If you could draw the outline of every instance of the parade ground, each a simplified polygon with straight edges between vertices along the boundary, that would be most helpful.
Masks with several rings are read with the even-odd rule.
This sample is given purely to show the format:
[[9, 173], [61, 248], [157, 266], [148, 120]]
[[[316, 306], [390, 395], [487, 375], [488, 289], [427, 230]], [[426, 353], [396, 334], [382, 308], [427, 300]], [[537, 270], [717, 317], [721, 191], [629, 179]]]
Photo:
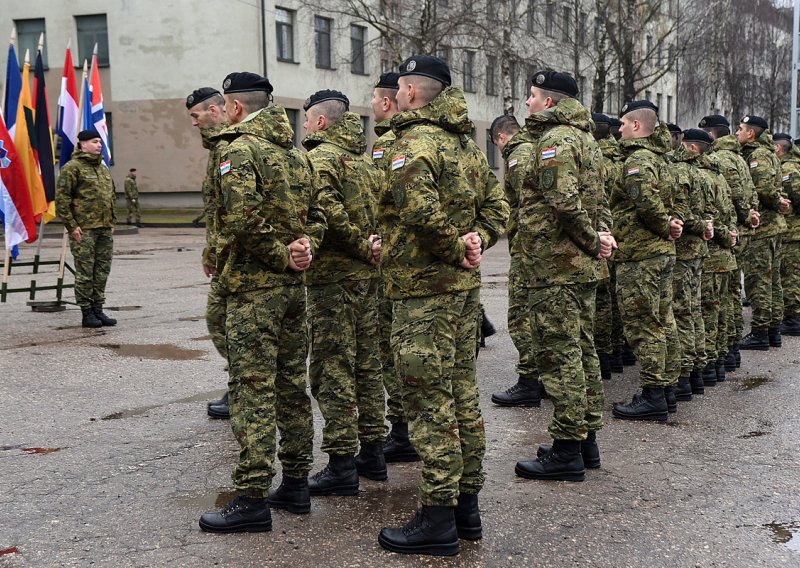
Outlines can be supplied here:
[[[490, 394], [514, 384], [516, 354], [506, 326], [508, 253], [505, 239], [484, 255], [482, 300], [497, 330], [478, 357], [478, 378], [487, 434], [486, 485], [479, 497], [484, 539], [477, 542], [461, 541], [461, 554], [453, 558], [407, 557], [383, 551], [376, 540], [381, 527], [406, 524], [417, 507], [420, 464], [390, 464], [388, 482], [362, 481], [358, 497], [313, 497], [309, 516], [274, 510], [272, 533], [223, 535], [200, 532], [199, 515], [225, 504], [232, 495], [230, 472], [239, 452], [228, 421], [210, 420], [206, 414], [206, 401], [220, 396], [226, 388], [225, 362], [212, 347], [204, 318], [208, 282], [200, 266], [203, 228], [147, 228], [115, 237], [115, 253], [107, 293], [107, 313], [120, 321], [116, 327], [93, 330], [80, 328], [80, 310], [73, 304], [60, 313], [34, 313], [26, 304], [27, 294], [12, 294], [0, 311], [0, 567], [312, 566], [705, 567], [800, 566], [800, 338], [784, 337], [782, 350], [743, 353], [742, 368], [679, 409], [665, 424], [625, 422], [611, 418], [612, 403], [629, 399], [636, 387], [638, 367], [628, 367], [605, 383], [607, 425], [597, 434], [603, 464], [581, 483], [528, 481], [514, 476], [515, 461], [534, 457], [538, 443], [550, 443], [547, 429], [553, 406], [546, 399], [540, 408], [499, 408], [490, 403]], [[319, 451], [322, 421], [315, 403], [315, 472], [324, 466], [328, 458]], [[58, 258], [60, 239], [44, 239], [43, 258]], [[27, 285], [32, 277], [22, 268], [12, 271], [11, 286]], [[55, 284], [55, 273], [38, 275], [39, 285]], [[55, 294], [43, 292], [36, 299], [53, 299]], [[34, 248], [21, 249], [29, 258]]]

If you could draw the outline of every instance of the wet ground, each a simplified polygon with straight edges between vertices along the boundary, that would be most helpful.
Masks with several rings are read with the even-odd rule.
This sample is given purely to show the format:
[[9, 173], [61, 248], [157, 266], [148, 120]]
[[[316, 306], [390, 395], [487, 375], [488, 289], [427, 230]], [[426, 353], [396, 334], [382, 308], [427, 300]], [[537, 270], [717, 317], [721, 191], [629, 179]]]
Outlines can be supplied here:
[[[389, 482], [363, 481], [358, 497], [315, 498], [310, 516], [275, 512], [272, 533], [225, 536], [201, 533], [197, 517], [231, 498], [230, 470], [238, 451], [227, 422], [206, 419], [204, 401], [219, 397], [225, 389], [224, 362], [214, 350], [203, 320], [207, 284], [199, 265], [203, 232], [199, 229], [142, 229], [138, 235], [118, 235], [107, 304], [121, 323], [115, 328], [83, 330], [77, 307], [58, 313], [33, 313], [17, 294], [0, 308], [0, 567], [35, 566], [594, 566], [622, 567], [699, 566], [800, 566], [800, 338], [784, 338], [783, 349], [745, 354], [742, 369], [691, 402], [683, 403], [667, 424], [617, 422], [607, 412], [607, 424], [598, 436], [604, 464], [582, 483], [534, 482], [514, 477], [514, 461], [533, 456], [537, 444], [550, 441], [546, 431], [552, 407], [546, 400], [540, 409], [494, 408], [488, 396], [513, 383], [515, 354], [505, 322], [508, 259], [504, 242], [485, 255], [483, 300], [497, 331], [477, 361], [487, 434], [486, 485], [480, 499], [485, 538], [478, 543], [462, 542], [460, 555], [452, 560], [401, 556], [381, 551], [376, 539], [380, 527], [405, 523], [417, 505], [418, 464], [390, 465]], [[613, 402], [628, 399], [635, 389], [636, 367], [606, 383], [607, 411]], [[318, 450], [321, 419], [316, 411], [315, 471], [327, 460]], [[45, 241], [45, 254], [56, 255], [58, 243]]]

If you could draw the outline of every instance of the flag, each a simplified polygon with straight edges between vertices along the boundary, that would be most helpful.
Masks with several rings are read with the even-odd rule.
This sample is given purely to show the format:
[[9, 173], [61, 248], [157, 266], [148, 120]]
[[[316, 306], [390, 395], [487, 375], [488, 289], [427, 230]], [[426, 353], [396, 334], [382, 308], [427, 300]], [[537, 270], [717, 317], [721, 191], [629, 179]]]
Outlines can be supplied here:
[[108, 133], [104, 108], [102, 91], [98, 67], [96, 49], [95, 44], [95, 52], [92, 62], [91, 75], [89, 89], [91, 92], [91, 127], [99, 132], [102, 142], [102, 153], [105, 164], [110, 167], [111, 155], [108, 140]]
[[36, 240], [37, 234], [37, 228], [32, 207], [24, 169], [18, 155], [12, 138], [1, 115], [0, 118], [0, 218], [3, 222], [5, 237], [5, 248], [12, 251], [12, 257], [17, 258], [17, 245], [22, 242], [32, 242]]
[[57, 125], [56, 130], [61, 140], [61, 150], [59, 164], [61, 168], [70, 160], [76, 144], [80, 123], [78, 96], [71, 54], [71, 50], [67, 47], [58, 106]]
[[84, 71], [83, 84], [83, 99], [81, 109], [81, 125], [80, 130], [85, 130], [94, 128], [92, 119], [91, 100], [91, 91], [87, 75]]
[[29, 75], [30, 69], [30, 64], [26, 61], [23, 67], [22, 84], [22, 89], [18, 107], [14, 143], [23, 166], [31, 198], [34, 214], [38, 217], [48, 211], [48, 206], [35, 152], [35, 115], [31, 100]]
[[52, 132], [50, 128], [49, 114], [43, 64], [41, 51], [38, 51], [35, 65], [34, 80], [35, 99], [34, 103], [35, 113], [35, 134], [32, 138], [47, 205], [47, 209], [44, 213], [44, 222], [46, 223], [55, 218], [55, 182], [54, 159]]
[[5, 94], [3, 102], [3, 108], [5, 112], [3, 116], [6, 125], [12, 138], [15, 136], [15, 127], [17, 115], [18, 104], [22, 87], [22, 82], [20, 74], [20, 70], [14, 44], [10, 42], [8, 57], [6, 78], [5, 85], [6, 85]]

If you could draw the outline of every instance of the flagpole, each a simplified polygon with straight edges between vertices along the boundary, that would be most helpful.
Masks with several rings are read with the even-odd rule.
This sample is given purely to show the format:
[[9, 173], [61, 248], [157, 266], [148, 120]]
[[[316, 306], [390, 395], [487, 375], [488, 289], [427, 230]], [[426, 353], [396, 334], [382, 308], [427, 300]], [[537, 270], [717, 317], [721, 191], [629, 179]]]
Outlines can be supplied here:
[[[16, 45], [16, 41], [17, 37], [16, 32], [16, 28], [15, 24], [12, 28], [11, 35], [9, 41], [10, 45]], [[0, 106], [5, 103], [6, 94], [6, 90], [7, 86], [4, 80], [2, 94], [2, 98], [0, 98]], [[7, 109], [3, 109], [3, 112], [7, 112]]]
[[[4, 257], [3, 270], [2, 289], [3, 293], [2, 301], [5, 301], [5, 290], [7, 283], [10, 258], [10, 250], [4, 245], [5, 254]], [[16, 26], [12, 25], [11, 35], [9, 41], [10, 45], [16, 45]], [[6, 96], [6, 81], [3, 82], [2, 94], [0, 100], [0, 107], [4, 104]]]
[[[45, 221], [45, 214], [43, 213], [41, 217], [38, 229], [38, 234], [36, 250], [34, 257], [33, 274], [37, 274], [39, 265], [43, 236]], [[44, 34], [43, 31], [40, 35], [37, 50], [38, 53], [42, 53], [44, 46]], [[29, 65], [29, 51], [26, 49], [26, 59], [25, 63]]]

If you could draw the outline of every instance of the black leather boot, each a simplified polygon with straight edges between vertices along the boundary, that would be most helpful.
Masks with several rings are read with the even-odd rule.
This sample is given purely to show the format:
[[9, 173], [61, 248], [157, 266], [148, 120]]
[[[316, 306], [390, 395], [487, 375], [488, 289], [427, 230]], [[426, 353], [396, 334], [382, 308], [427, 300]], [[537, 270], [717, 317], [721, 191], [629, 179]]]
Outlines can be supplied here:
[[215, 419], [229, 419], [230, 417], [228, 399], [229, 393], [226, 393], [221, 400], [208, 402], [207, 411], [210, 418]]
[[623, 348], [622, 355], [623, 364], [626, 366], [631, 366], [636, 364], [637, 359], [633, 350], [631, 346], [626, 342]]
[[682, 376], [678, 379], [678, 384], [675, 390], [675, 395], [676, 401], [691, 401], [693, 392], [692, 387], [690, 380], [690, 377]]
[[491, 401], [499, 406], [512, 407], [540, 407], [541, 403], [539, 380], [524, 379], [520, 378], [517, 383], [504, 391], [492, 394]]
[[[601, 466], [599, 448], [596, 441], [596, 431], [589, 431], [586, 440], [582, 441], [580, 446], [581, 454], [585, 468], [590, 469], [597, 469]], [[541, 457], [552, 450], [552, 446], [548, 444], [541, 444], [537, 450], [537, 457]]]
[[478, 505], [478, 495], [467, 494], [461, 493], [458, 498], [458, 502], [454, 512], [455, 523], [459, 539], [470, 540], [478, 540], [482, 538], [482, 525]]
[[406, 422], [399, 422], [392, 425], [392, 429], [387, 438], [383, 446], [384, 459], [388, 463], [421, 461], [420, 457], [409, 440], [408, 425]]
[[621, 352], [613, 352], [610, 358], [610, 362], [612, 373], [624, 373], [624, 365]]
[[726, 372], [735, 372], [737, 368], [735, 355], [732, 349], [726, 354], [724, 360], [724, 364]]
[[770, 346], [769, 342], [768, 331], [766, 330], [754, 330], [747, 334], [739, 344], [739, 349], [744, 350], [757, 350], [768, 351]]
[[97, 317], [95, 313], [93, 308], [82, 308], [82, 327], [89, 328], [97, 328], [102, 327], [102, 323]]
[[358, 494], [359, 486], [359, 479], [353, 456], [341, 456], [329, 455], [329, 462], [324, 469], [311, 476], [308, 481], [310, 495], [328, 495], [351, 496]]
[[615, 404], [612, 413], [614, 417], [626, 420], [638, 420], [667, 421], [668, 413], [667, 403], [663, 387], [643, 387], [642, 392], [634, 395], [630, 404]]
[[113, 326], [117, 324], [117, 320], [106, 315], [103, 311], [101, 305], [97, 305], [93, 307], [94, 313], [97, 319], [101, 322], [103, 326]]
[[675, 386], [669, 386], [664, 389], [668, 412], [671, 413], [677, 413], [677, 403], [676, 390]]
[[715, 366], [716, 375], [716, 379], [717, 383], [726, 381], [726, 376], [725, 359], [718, 359]]
[[691, 387], [691, 391], [693, 395], [699, 395], [704, 394], [704, 388], [705, 386], [704, 381], [699, 370], [695, 369], [690, 374], [689, 380]]
[[782, 325], [780, 329], [782, 334], [789, 336], [800, 336], [800, 317], [796, 316], [784, 317]]
[[245, 532], [263, 532], [272, 530], [272, 522], [270, 510], [266, 498], [258, 498], [242, 496], [237, 496], [219, 512], [209, 512], [202, 515], [199, 521], [201, 529], [208, 532], [226, 533]]
[[207, 407], [213, 406], [217, 406], [223, 404], [228, 404], [228, 399], [229, 393], [227, 390], [224, 395], [219, 399], [212, 400], [207, 402]]
[[416, 512], [414, 519], [401, 528], [383, 528], [379, 535], [378, 541], [384, 549], [395, 552], [409, 554], [424, 554], [440, 556], [452, 556], [459, 553], [459, 545], [453, 507], [431, 506], [424, 506]]
[[601, 376], [602, 380], [610, 380], [612, 377], [611, 356], [606, 354], [598, 354], [598, 360], [599, 358]]
[[581, 442], [568, 440], [554, 440], [551, 450], [533, 460], [519, 461], [515, 467], [516, 475], [527, 479], [571, 481], [576, 482], [585, 480], [584, 463], [581, 454]]
[[375, 481], [384, 481], [388, 479], [387, 467], [383, 451], [383, 443], [379, 442], [375, 443], [361, 443], [360, 451], [355, 458], [355, 464], [359, 475]]
[[270, 489], [268, 497], [268, 505], [274, 508], [287, 509], [290, 513], [301, 514], [305, 514], [310, 512], [311, 504], [308, 482], [307, 478], [295, 478], [284, 476], [280, 485], [277, 490]]
[[736, 365], [737, 369], [741, 367], [741, 356], [740, 349], [738, 343], [733, 347], [733, 349], [732, 350], [734, 354], [736, 362]]
[[717, 381], [716, 365], [713, 363], [707, 363], [702, 372], [702, 378], [705, 386], [715, 386]]
[[768, 336], [769, 346], [773, 348], [780, 348], [782, 345], [781, 331], [779, 326], [768, 330]]
[[488, 318], [484, 310], [482, 308], [482, 321], [480, 330], [483, 338], [490, 337], [496, 333], [496, 329]]
[[545, 388], [543, 381], [540, 379], [536, 382], [538, 382], [540, 398], [542, 400], [549, 398], [549, 396]]

